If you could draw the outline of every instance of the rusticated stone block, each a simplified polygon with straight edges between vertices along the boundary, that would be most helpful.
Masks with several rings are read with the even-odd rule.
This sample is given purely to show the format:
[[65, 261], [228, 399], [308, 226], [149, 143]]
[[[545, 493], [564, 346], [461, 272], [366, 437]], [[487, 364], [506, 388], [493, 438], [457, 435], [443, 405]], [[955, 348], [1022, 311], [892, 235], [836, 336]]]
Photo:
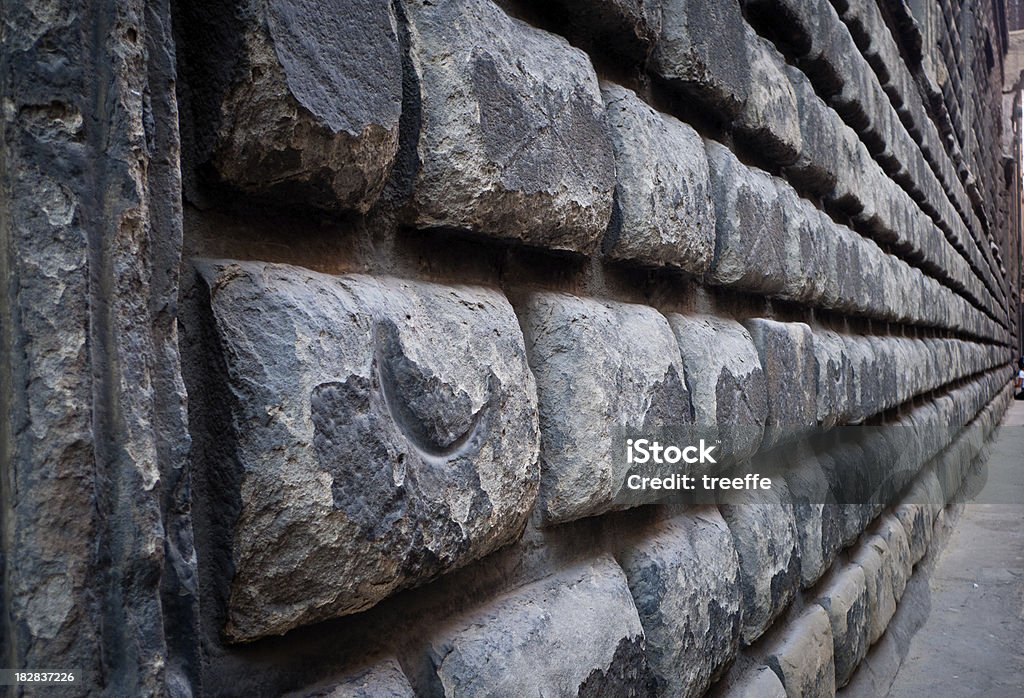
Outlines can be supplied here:
[[833, 563], [842, 544], [842, 510], [834, 500], [831, 484], [816, 455], [806, 444], [798, 443], [782, 450], [777, 456], [783, 461], [779, 464], [792, 500], [798, 553], [800, 564], [801, 585], [805, 588], [811, 587]]
[[[241, 22], [243, 71], [232, 70], [237, 79], [222, 92], [213, 119], [219, 119], [209, 158], [220, 179], [241, 190], [289, 205], [301, 204], [330, 209], [354, 209], [365, 212], [373, 205], [389, 174], [398, 149], [398, 129], [402, 95], [402, 72], [395, 17], [390, 4], [371, 0], [325, 4], [309, 0], [246, 0], [234, 21]], [[210, 72], [231, 70], [211, 65]]]
[[926, 553], [932, 536], [935, 517], [944, 504], [942, 489], [931, 468], [925, 468], [909, 490], [903, 502], [895, 509], [894, 514], [899, 520], [907, 533], [911, 563], [916, 564]]
[[751, 70], [748, 97], [734, 125], [742, 138], [758, 148], [778, 164], [787, 165], [796, 162], [801, 149], [801, 136], [799, 114], [795, 92], [783, 68], [785, 61], [768, 42], [747, 29], [744, 33], [749, 65]]
[[648, 661], [656, 678], [659, 694], [683, 697], [700, 696], [735, 656], [739, 646], [740, 600], [738, 560], [729, 529], [719, 513], [712, 507], [705, 507], [689, 515], [663, 522], [644, 536], [642, 541], [619, 556], [645, 632]]
[[708, 279], [713, 283], [768, 294], [778, 294], [786, 288], [784, 272], [787, 254], [792, 250], [786, 238], [796, 231], [787, 231], [777, 189], [772, 177], [766, 173], [742, 164], [728, 148], [710, 139], [706, 144], [710, 170], [716, 223], [716, 249]]
[[634, 430], [657, 438], [660, 429], [693, 423], [693, 413], [678, 345], [666, 318], [648, 306], [585, 299], [563, 293], [537, 292], [526, 300], [524, 321], [530, 365], [537, 379], [541, 433], [541, 511], [546, 522], [561, 522], [636, 505], [666, 493], [658, 490], [629, 490], [626, 485], [629, 474], [668, 475], [667, 464], [627, 465], [624, 446], [625, 432]]
[[817, 420], [817, 368], [810, 328], [804, 323], [783, 323], [766, 319], [754, 318], [744, 323], [750, 333], [758, 352], [766, 379], [768, 402], [768, 409], [763, 446], [768, 448], [814, 427]]
[[652, 70], [656, 75], [694, 95], [727, 119], [737, 116], [746, 101], [750, 91], [750, 67], [745, 44], [745, 24], [737, 2], [717, 0], [662, 0], [662, 34], [652, 56]]
[[837, 687], [841, 687], [849, 681], [859, 663], [866, 655], [869, 644], [867, 640], [867, 606], [868, 602], [864, 569], [857, 565], [847, 565], [834, 571], [824, 584], [824, 588], [817, 601], [827, 612], [831, 625], [833, 644], [833, 654]]
[[475, 559], [517, 538], [529, 516], [538, 488], [538, 432], [535, 391], [516, 317], [503, 295], [483, 288], [453, 287], [355, 275], [334, 277], [275, 263], [201, 261], [199, 267], [209, 289], [212, 315], [227, 371], [238, 474], [240, 514], [232, 534], [232, 581], [226, 633], [231, 640], [250, 640], [310, 622], [364, 610], [399, 589], [415, 585]]
[[393, 657], [388, 657], [363, 670], [357, 672], [325, 687], [302, 692], [303, 698], [414, 698], [415, 694], [399, 663]]
[[765, 379], [758, 354], [748, 331], [737, 321], [711, 316], [689, 316], [670, 314], [668, 319], [678, 341], [694, 413], [694, 423], [700, 433], [720, 442], [720, 451], [725, 458], [742, 459], [752, 456], [760, 447], [767, 413], [767, 396]]
[[410, 26], [409, 54], [418, 80], [421, 123], [417, 149], [419, 164], [413, 195], [417, 226], [451, 227], [518, 240], [543, 247], [590, 253], [598, 247], [611, 215], [614, 180], [614, 164], [598, 82], [588, 57], [563, 39], [506, 16], [491, 0], [402, 0]]
[[833, 639], [829, 616], [823, 608], [812, 604], [786, 631], [785, 635], [767, 650], [766, 662], [781, 679], [788, 698], [804, 698], [810, 696], [834, 696], [836, 689], [835, 665], [833, 658]]
[[648, 695], [654, 682], [644, 652], [644, 634], [622, 570], [610, 558], [602, 557], [589, 564], [579, 566], [511, 592], [475, 612], [450, 622], [432, 641], [436, 671], [445, 696], [577, 696]]
[[669, 116], [656, 112], [629, 90], [607, 83], [601, 90], [606, 106], [606, 118], [615, 154], [617, 215], [605, 243], [606, 254], [615, 258], [632, 259], [655, 265], [672, 265], [697, 275], [708, 271], [715, 248], [715, 219], [710, 193], [708, 165], [702, 139], [691, 127]]
[[720, 511], [729, 525], [739, 560], [742, 609], [741, 639], [746, 646], [762, 635], [776, 617], [788, 606], [800, 584], [800, 566], [792, 501], [784, 480], [775, 478], [770, 490], [731, 492], [720, 497]]
[[866, 604], [865, 609], [867, 646], [872, 645], [881, 637], [895, 612], [898, 599], [894, 592], [894, 561], [886, 541], [879, 536], [871, 536], [861, 543], [851, 555], [851, 561], [861, 567], [864, 571], [866, 588]]
[[841, 336], [832, 330], [816, 329], [813, 333], [813, 343], [817, 372], [817, 422], [822, 427], [829, 428], [849, 420], [846, 409], [847, 389], [844, 380], [849, 373], [845, 366], [847, 358], [844, 352], [845, 346]]

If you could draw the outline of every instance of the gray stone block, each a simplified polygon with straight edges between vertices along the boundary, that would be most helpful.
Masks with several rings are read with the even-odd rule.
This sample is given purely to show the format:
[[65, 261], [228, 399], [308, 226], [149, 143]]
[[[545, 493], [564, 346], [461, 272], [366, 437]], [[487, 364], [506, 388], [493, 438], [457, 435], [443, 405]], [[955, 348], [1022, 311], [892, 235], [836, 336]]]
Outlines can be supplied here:
[[590, 563], [576, 567], [509, 593], [473, 612], [453, 620], [430, 641], [437, 675], [445, 696], [574, 696], [649, 695], [654, 684], [644, 653], [644, 634], [622, 570], [610, 558], [601, 557]]
[[741, 640], [747, 646], [761, 636], [779, 614], [788, 606], [800, 584], [800, 562], [798, 557], [797, 538], [792, 501], [784, 480], [775, 478], [771, 490], [729, 492], [720, 497], [720, 510], [730, 529], [739, 560], [742, 615]]
[[783, 287], [778, 296], [786, 300], [806, 303], [814, 300], [814, 288], [811, 277], [818, 262], [818, 256], [822, 253], [819, 244], [821, 219], [819, 211], [808, 201], [800, 197], [787, 181], [775, 178], [775, 182], [783, 217], [784, 233], [782, 239], [784, 245], [781, 274], [783, 282]]
[[716, 222], [716, 249], [708, 280], [713, 283], [771, 295], [781, 293], [786, 287], [784, 275], [786, 257], [791, 248], [787, 241], [790, 232], [786, 230], [782, 207], [774, 180], [766, 172], [745, 166], [724, 145], [708, 140], [706, 146], [710, 170]]
[[766, 319], [755, 318], [744, 322], [757, 349], [766, 380], [768, 400], [768, 410], [763, 447], [768, 448], [811, 429], [817, 424], [817, 367], [810, 328], [804, 323], [784, 323]]
[[820, 606], [813, 604], [787, 628], [784, 636], [772, 644], [766, 651], [766, 662], [780, 678], [788, 698], [806, 698], [812, 696], [834, 696], [836, 690], [832, 632], [829, 614]]
[[833, 572], [827, 580], [817, 601], [828, 614], [832, 632], [836, 686], [841, 687], [846, 684], [867, 652], [867, 607], [868, 601], [864, 569], [857, 565], [846, 565]]
[[737, 321], [708, 315], [690, 316], [671, 314], [667, 316], [678, 342], [694, 412], [694, 423], [701, 434], [706, 433], [709, 439], [721, 441], [720, 451], [725, 458], [740, 459], [750, 457], [760, 448], [767, 414], [767, 396], [765, 379], [758, 354], [748, 331]]
[[[240, 14], [246, 24], [241, 29], [244, 70], [233, 70], [236, 80], [220, 95], [215, 118], [219, 118], [210, 160], [219, 178], [236, 188], [287, 205], [311, 205], [318, 208], [368, 210], [376, 200], [389, 175], [398, 150], [398, 130], [402, 96], [402, 73], [396, 22], [390, 3], [364, 0], [326, 6], [313, 0], [249, 0]], [[211, 62], [220, 53], [211, 50]]]
[[646, 533], [642, 542], [626, 550], [620, 557], [645, 632], [647, 658], [657, 679], [658, 694], [682, 697], [699, 697], [730, 663], [738, 651], [740, 624], [740, 597], [738, 560], [729, 529], [719, 513], [712, 507], [703, 507], [692, 514], [665, 521]]
[[392, 657], [388, 657], [363, 670], [354, 673], [325, 687], [304, 691], [299, 694], [306, 698], [414, 698], [415, 694], [399, 663]]
[[785, 61], [770, 43], [746, 29], [744, 33], [750, 68], [749, 93], [741, 111], [734, 123], [734, 128], [742, 140], [757, 148], [767, 157], [781, 165], [787, 165], [795, 163], [801, 151], [801, 139], [800, 118], [796, 96], [788, 78], [783, 69]]
[[710, 193], [708, 165], [702, 139], [690, 126], [652, 109], [631, 91], [613, 84], [606, 84], [601, 88], [606, 107], [606, 118], [615, 155], [617, 216], [605, 242], [605, 253], [612, 257], [633, 260], [656, 265], [672, 265], [696, 275], [702, 274], [710, 268], [715, 246], [715, 218]]
[[830, 481], [812, 449], [799, 443], [792, 447], [783, 449], [779, 456], [786, 484], [792, 499], [798, 553], [800, 564], [801, 585], [805, 588], [811, 587], [830, 568], [842, 546], [842, 510], [835, 501]]
[[210, 292], [212, 316], [227, 372], [237, 474], [224, 473], [225, 481], [237, 480], [240, 514], [232, 535], [233, 578], [226, 633], [232, 640], [250, 640], [308, 623], [363, 610], [401, 588], [413, 586], [480, 557], [519, 537], [532, 508], [538, 487], [536, 398], [517, 319], [505, 297], [495, 291], [353, 275], [333, 277], [286, 265], [251, 262], [202, 262], [199, 266]]
[[750, 67], [745, 44], [745, 25], [738, 3], [733, 1], [709, 0], [662, 0], [662, 34], [652, 56], [652, 70], [654, 74], [692, 94], [727, 120], [739, 114], [748, 97], [750, 89]]
[[865, 576], [866, 594], [866, 636], [868, 646], [874, 644], [882, 635], [895, 612], [898, 599], [894, 592], [894, 563], [889, 547], [885, 540], [877, 536], [870, 536], [860, 544], [851, 554], [851, 561], [862, 568]]
[[629, 474], [669, 475], [671, 465], [627, 465], [624, 444], [627, 432], [636, 431], [655, 439], [661, 430], [693, 423], [693, 413], [678, 344], [666, 318], [651, 307], [581, 298], [564, 293], [538, 292], [527, 298], [523, 311], [530, 365], [537, 379], [541, 432], [541, 511], [546, 522], [561, 522], [636, 505], [669, 493], [657, 490], [629, 490], [626, 485]]
[[830, 330], [814, 329], [812, 337], [817, 373], [816, 379], [817, 403], [817, 412], [816, 416], [818, 425], [824, 428], [830, 428], [838, 424], [845, 423], [848, 419], [846, 400], [848, 389], [845, 382], [848, 372], [846, 365], [848, 358], [845, 353], [845, 345], [840, 334]]
[[464, 229], [550, 248], [590, 253], [596, 250], [610, 220], [614, 185], [614, 164], [596, 75], [586, 55], [560, 38], [507, 16], [489, 0], [452, 0], [441, 3], [418, 0], [402, 0], [411, 30], [409, 52], [419, 87], [420, 130], [417, 148], [419, 163], [413, 198], [416, 225]]

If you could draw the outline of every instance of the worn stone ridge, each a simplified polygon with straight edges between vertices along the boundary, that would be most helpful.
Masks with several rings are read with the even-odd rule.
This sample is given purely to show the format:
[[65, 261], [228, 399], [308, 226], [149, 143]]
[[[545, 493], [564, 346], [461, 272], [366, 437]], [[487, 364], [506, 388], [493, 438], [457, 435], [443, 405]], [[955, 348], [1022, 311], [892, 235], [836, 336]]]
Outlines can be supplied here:
[[477, 558], [517, 538], [536, 497], [538, 435], [536, 394], [516, 316], [502, 294], [478, 287], [453, 287], [355, 275], [332, 277], [284, 265], [203, 261], [198, 264], [206, 283], [233, 399], [231, 407], [240, 477], [241, 512], [233, 532], [232, 557], [235, 568], [226, 633], [232, 640], [250, 640], [322, 619], [362, 611], [398, 589], [418, 584]]
[[420, 117], [414, 199], [416, 223], [421, 226], [460, 228], [558, 250], [594, 253], [610, 220], [615, 173], [611, 145], [604, 123], [604, 108], [595, 72], [587, 56], [563, 39], [509, 17], [489, 0], [450, 0], [446, 2], [402, 0], [409, 23], [410, 55], [418, 85]]
[[[242, 55], [234, 57], [241, 67], [211, 66], [210, 71], [231, 71], [233, 81], [216, 106], [219, 122], [210, 161], [221, 180], [249, 194], [288, 205], [302, 204], [329, 209], [354, 209], [365, 213], [375, 202], [386, 181], [397, 154], [402, 94], [402, 73], [396, 20], [390, 4], [371, 0], [327, 4], [308, 0], [249, 0], [237, 10]], [[206, 54], [212, 63], [219, 52], [212, 50]]]
[[644, 631], [622, 569], [609, 557], [599, 557], [588, 563], [579, 565], [509, 593], [446, 624], [430, 640], [432, 663], [445, 696], [481, 695], [509, 696], [558, 695], [590, 698], [618, 695], [651, 695], [654, 678], [646, 658]]

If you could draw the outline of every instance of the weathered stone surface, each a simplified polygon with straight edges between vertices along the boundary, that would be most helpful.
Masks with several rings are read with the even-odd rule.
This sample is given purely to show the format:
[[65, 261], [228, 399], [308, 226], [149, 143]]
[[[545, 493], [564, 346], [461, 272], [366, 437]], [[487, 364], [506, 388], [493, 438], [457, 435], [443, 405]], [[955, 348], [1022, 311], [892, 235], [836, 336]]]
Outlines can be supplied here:
[[831, 573], [817, 602], [828, 614], [832, 630], [834, 663], [837, 688], [847, 683], [868, 649], [867, 634], [867, 606], [868, 602], [864, 570], [859, 565], [847, 565]]
[[813, 346], [817, 370], [817, 421], [820, 427], [829, 428], [848, 421], [847, 404], [847, 387], [844, 380], [848, 373], [845, 364], [848, 359], [844, 352], [845, 346], [841, 336], [832, 330], [815, 329], [813, 333]]
[[314, 621], [365, 609], [398, 589], [414, 585], [477, 558], [519, 536], [536, 496], [538, 439], [534, 386], [515, 315], [505, 298], [494, 291], [361, 276], [332, 277], [285, 265], [239, 262], [203, 262], [199, 265], [210, 291], [210, 304], [228, 372], [241, 510], [234, 532], [232, 556], [235, 569], [226, 634], [233, 640], [248, 640]]
[[647, 658], [656, 677], [658, 694], [683, 697], [700, 696], [734, 657], [738, 648], [740, 624], [740, 598], [738, 560], [729, 529], [720, 514], [712, 507], [704, 507], [690, 515], [663, 522], [645, 534], [643, 541], [627, 549], [620, 557], [645, 633]]
[[556, 695], [590, 697], [620, 695], [647, 695], [653, 687], [653, 679], [644, 654], [644, 634], [622, 570], [610, 558], [601, 557], [589, 564], [575, 567], [505, 595], [473, 613], [453, 621], [432, 640], [437, 675], [446, 696], [533, 696]]
[[768, 400], [768, 414], [763, 445], [768, 448], [814, 427], [817, 421], [817, 368], [810, 328], [804, 323], [784, 323], [766, 319], [756, 318], [744, 322], [758, 351], [766, 380]]
[[419, 163], [413, 198], [418, 226], [458, 228], [522, 241], [533, 245], [589, 253], [597, 248], [610, 220], [614, 185], [614, 164], [596, 75], [586, 55], [562, 39], [507, 16], [489, 0], [452, 0], [440, 3], [423, 0], [403, 0], [410, 27], [410, 56], [419, 86], [420, 131], [417, 147]]
[[776, 617], [788, 606], [800, 584], [800, 565], [792, 501], [784, 480], [775, 479], [770, 490], [730, 492], [720, 498], [720, 510], [731, 531], [739, 560], [742, 598], [742, 619], [741, 638], [744, 644], [749, 645], [762, 635]]
[[815, 453], [805, 444], [799, 443], [783, 449], [779, 456], [787, 487], [792, 499], [800, 569], [801, 585], [805, 588], [811, 587], [833, 563], [842, 543], [843, 514], [833, 495], [830, 482]]
[[[232, 56], [246, 67], [234, 70], [235, 81], [220, 96], [216, 134], [209, 158], [220, 179], [237, 188], [280, 203], [366, 211], [373, 205], [389, 174], [398, 149], [398, 128], [402, 95], [402, 73], [395, 18], [390, 4], [369, 0], [325, 4], [310, 0], [249, 0], [234, 21], [242, 24], [242, 56]], [[211, 50], [206, 54], [213, 62], [222, 53]], [[210, 72], [229, 68], [210, 66]]]
[[931, 538], [933, 524], [942, 496], [941, 487], [931, 470], [925, 470], [911, 488], [903, 501], [893, 512], [907, 533], [911, 564], [915, 564], [926, 554]]
[[851, 561], [862, 568], [865, 576], [866, 594], [865, 614], [866, 618], [866, 636], [868, 646], [875, 643], [883, 634], [896, 609], [897, 598], [894, 592], [894, 562], [888, 545], [885, 540], [877, 536], [871, 536], [858, 545], [851, 555]]
[[524, 306], [524, 321], [530, 365], [537, 379], [541, 432], [541, 510], [546, 522], [560, 522], [631, 506], [663, 496], [666, 491], [626, 489], [629, 474], [668, 475], [669, 465], [627, 465], [623, 443], [628, 431], [640, 431], [654, 439], [661, 429], [693, 423], [693, 414], [678, 345], [666, 318], [651, 307], [581, 298], [563, 293], [539, 292], [531, 295]]
[[668, 319], [678, 342], [694, 412], [694, 423], [701, 434], [707, 434], [707, 438], [721, 441], [719, 451], [726, 458], [743, 459], [751, 456], [760, 448], [767, 412], [767, 392], [760, 360], [749, 333], [740, 322], [708, 315], [690, 316], [670, 314]]
[[832, 631], [828, 614], [821, 606], [811, 605], [787, 630], [785, 636], [767, 650], [767, 663], [781, 679], [788, 698], [798, 698], [834, 696], [836, 689]]
[[746, 101], [750, 90], [750, 67], [745, 44], [745, 26], [738, 3], [715, 0], [662, 0], [662, 34], [652, 56], [652, 70], [656, 75], [696, 96], [727, 119], [736, 116]]
[[785, 62], [781, 55], [767, 41], [756, 36], [751, 30], [747, 29], [744, 34], [750, 68], [749, 91], [746, 101], [734, 125], [744, 139], [778, 164], [789, 165], [796, 161], [801, 150], [801, 136], [799, 114], [796, 97], [792, 86], [783, 69]]
[[718, 686], [712, 694], [717, 698], [788, 698], [785, 689], [777, 675], [771, 668], [764, 666], [746, 672], [741, 676], [731, 678], [726, 682]]
[[[181, 679], [180, 663], [198, 663], [194, 640], [196, 592], [186, 579], [196, 571], [189, 515], [163, 508], [188, 475], [188, 433], [175, 322], [182, 233], [178, 124], [175, 95], [174, 39], [168, 4], [121, 0], [95, 4], [58, 0], [5, 4], [0, 52], [0, 277], [0, 430], [0, 663], [9, 671], [73, 671], [73, 684], [4, 686], [4, 694], [21, 696], [160, 695], [172, 677]], [[166, 636], [165, 614], [172, 614], [186, 642]]]
[[304, 698], [414, 698], [414, 692], [398, 661], [390, 656], [363, 670], [357, 672], [325, 687], [303, 692]]
[[778, 178], [774, 179], [783, 215], [784, 235], [782, 239], [784, 245], [781, 274], [784, 286], [778, 296], [791, 301], [806, 303], [814, 301], [814, 285], [811, 278], [822, 251], [819, 241], [821, 220], [819, 211], [808, 201], [799, 196], [788, 182]]
[[617, 215], [603, 247], [609, 256], [659, 265], [672, 265], [694, 274], [702, 274], [709, 268], [715, 248], [715, 219], [710, 193], [708, 165], [702, 139], [690, 126], [654, 110], [627, 89], [611, 84], [606, 84], [601, 88], [606, 107], [606, 118], [615, 155]]
[[710, 170], [716, 223], [716, 248], [708, 280], [714, 283], [767, 294], [776, 294], [784, 290], [786, 285], [783, 273], [788, 246], [782, 208], [774, 181], [766, 172], [744, 166], [726, 146], [707, 139], [706, 146]]

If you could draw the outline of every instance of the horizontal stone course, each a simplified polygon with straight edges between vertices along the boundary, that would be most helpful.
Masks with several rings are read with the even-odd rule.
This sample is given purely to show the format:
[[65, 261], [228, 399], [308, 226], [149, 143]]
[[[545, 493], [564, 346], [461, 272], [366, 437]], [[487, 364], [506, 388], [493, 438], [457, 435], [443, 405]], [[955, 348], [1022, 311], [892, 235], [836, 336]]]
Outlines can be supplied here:
[[536, 394], [519, 326], [508, 300], [492, 289], [456, 287], [354, 275], [334, 277], [280, 264], [204, 261], [198, 264], [209, 291], [210, 309], [226, 368], [238, 478], [240, 514], [230, 538], [234, 570], [226, 635], [234, 640], [250, 640], [311, 622], [363, 610], [401, 588], [415, 585], [473, 560], [519, 537], [531, 511], [538, 487], [538, 435]]

